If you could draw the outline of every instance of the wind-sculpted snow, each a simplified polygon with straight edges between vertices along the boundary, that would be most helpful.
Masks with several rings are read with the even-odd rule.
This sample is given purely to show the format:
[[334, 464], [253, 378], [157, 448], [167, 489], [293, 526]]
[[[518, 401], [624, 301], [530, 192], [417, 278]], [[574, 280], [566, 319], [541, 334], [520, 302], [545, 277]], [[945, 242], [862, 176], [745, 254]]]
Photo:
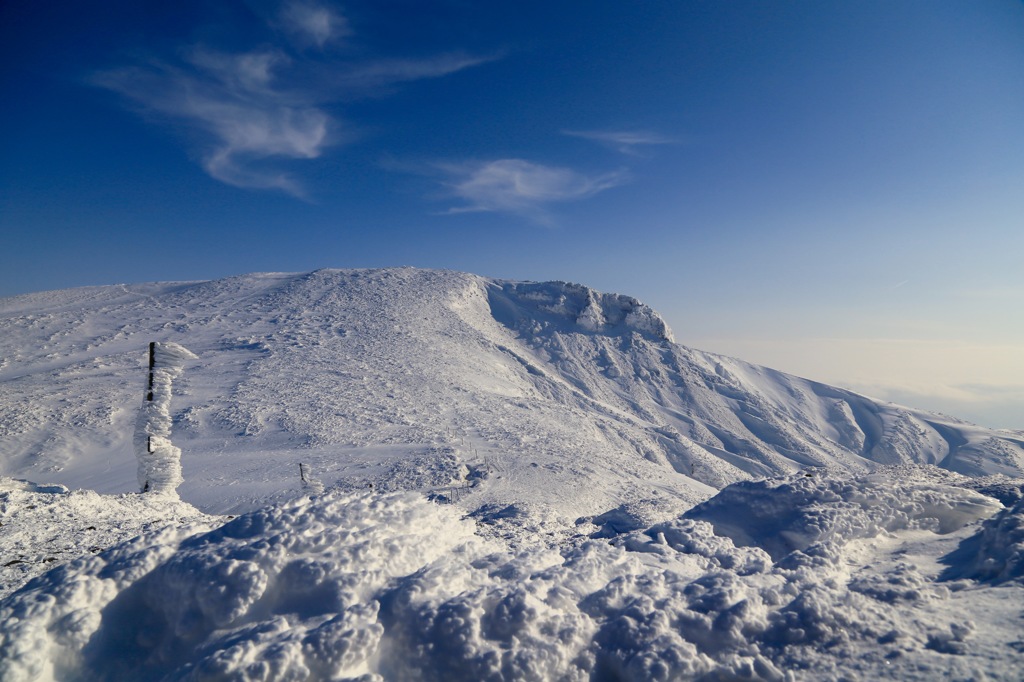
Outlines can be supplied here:
[[214, 676], [260, 679], [275, 671], [279, 679], [303, 679], [312, 672], [320, 679], [333, 679], [339, 670], [366, 667], [365, 658], [378, 648], [382, 632], [375, 597], [390, 579], [407, 575], [444, 556], [465, 553], [461, 545], [483, 545], [473, 534], [473, 526], [448, 509], [440, 509], [418, 496], [364, 496], [353, 498], [331, 497], [268, 508], [237, 518], [214, 531], [186, 539], [180, 532], [167, 531], [142, 537], [97, 556], [74, 562], [34, 581], [0, 610], [0, 668], [9, 679], [155, 679], [167, 674], [204, 679]]
[[[550, 325], [553, 321], [557, 328], [576, 327], [591, 333], [619, 334], [637, 332], [647, 335], [658, 341], [673, 342], [672, 332], [657, 312], [634, 298], [615, 294], [604, 294], [578, 284], [562, 282], [534, 283], [511, 282], [496, 284], [489, 290], [491, 308], [498, 317], [511, 316], [506, 322], [519, 323], [524, 318], [535, 324]], [[524, 308], [528, 311], [524, 316], [520, 308]]]
[[967, 578], [995, 583], [1000, 583], [1012, 580], [1024, 582], [1024, 499], [1020, 499], [1011, 507], [1005, 509], [985, 522], [978, 533], [964, 541], [959, 549], [946, 562], [952, 564], [943, 575], [948, 579]]
[[[719, 512], [709, 521], [678, 517], [607, 539], [579, 539], [552, 545], [541, 541], [512, 552], [501, 542], [480, 537], [477, 524], [452, 505], [436, 505], [417, 494], [337, 493], [303, 499], [244, 515], [212, 531], [185, 537], [184, 531], [164, 530], [60, 567], [0, 603], [0, 680], [500, 680], [861, 679], [1015, 679], [1024, 662], [1017, 623], [1024, 585], [992, 587], [970, 581], [938, 583], [935, 547], [971, 536], [975, 520], [1000, 509], [998, 503], [918, 470], [902, 469], [899, 476], [790, 478], [765, 484], [751, 504], [762, 509], [794, 506], [796, 514], [774, 521], [778, 533], [809, 527], [792, 550], [773, 557], [761, 547], [737, 547], [723, 532], [751, 537], [767, 531], [746, 506], [723, 511], [752, 492], [748, 483], [723, 490]], [[878, 504], [868, 522], [844, 520], [851, 508], [868, 513], [870, 499]], [[903, 505], [885, 510], [896, 497]]]
[[[1024, 668], [1021, 479], [1024, 433], [985, 429], [675, 344], [662, 318], [636, 299], [560, 282], [508, 282], [457, 273], [404, 268], [242, 276], [209, 282], [99, 287], [0, 299], [0, 471], [40, 482], [0, 481], [0, 616], [0, 680], [341, 680], [1017, 679]], [[132, 432], [146, 380], [146, 348], [151, 343], [182, 343], [197, 354], [159, 414], [182, 453], [181, 498], [208, 512], [252, 512], [226, 523], [170, 496], [96, 494], [135, 491]]]

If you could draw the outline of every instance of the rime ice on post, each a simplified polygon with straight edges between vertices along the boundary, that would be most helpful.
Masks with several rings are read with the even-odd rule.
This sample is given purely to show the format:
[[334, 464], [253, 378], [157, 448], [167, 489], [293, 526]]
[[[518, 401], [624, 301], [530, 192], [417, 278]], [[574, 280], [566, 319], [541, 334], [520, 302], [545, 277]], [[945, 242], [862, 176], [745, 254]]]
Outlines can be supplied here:
[[303, 489], [312, 494], [317, 495], [323, 493], [324, 489], [324, 486], [322, 482], [308, 474], [305, 466], [301, 463], [299, 463], [300, 477]]
[[152, 342], [149, 349], [149, 373], [144, 400], [137, 419], [133, 442], [138, 462], [137, 476], [142, 492], [173, 493], [183, 480], [181, 473], [181, 450], [173, 445], [170, 440], [172, 420], [170, 413], [172, 382], [182, 371], [185, 361], [198, 358], [195, 354], [178, 344], [169, 342]]

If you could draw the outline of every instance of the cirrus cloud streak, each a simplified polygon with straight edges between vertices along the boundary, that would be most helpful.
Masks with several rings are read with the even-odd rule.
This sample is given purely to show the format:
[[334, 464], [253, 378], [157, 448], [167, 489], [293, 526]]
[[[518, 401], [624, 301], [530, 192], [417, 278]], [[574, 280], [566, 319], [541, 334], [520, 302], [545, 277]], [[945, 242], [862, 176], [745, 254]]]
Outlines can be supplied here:
[[[437, 55], [420, 59], [391, 59], [387, 58], [341, 59], [323, 50], [330, 43], [351, 34], [347, 21], [335, 9], [306, 2], [285, 3], [275, 19], [267, 21], [267, 28], [283, 28], [286, 39], [251, 51], [225, 52], [203, 45], [182, 48], [172, 57], [149, 57], [131, 65], [95, 72], [90, 83], [117, 92], [142, 113], [184, 129], [195, 145], [202, 167], [212, 177], [227, 184], [248, 189], [277, 189], [300, 198], [307, 194], [301, 182], [282, 168], [290, 161], [318, 159], [328, 148], [352, 138], [334, 111], [341, 102], [361, 97], [386, 95], [400, 83], [445, 76], [493, 59], [457, 53]], [[294, 46], [322, 48], [317, 54], [294, 50]]]
[[552, 204], [585, 199], [626, 182], [628, 177], [624, 170], [595, 175], [587, 175], [566, 167], [550, 166], [519, 159], [511, 158], [486, 161], [440, 164], [435, 165], [447, 177], [441, 182], [451, 195], [463, 201], [463, 205], [451, 208], [447, 212], [451, 214], [473, 212], [501, 212], [518, 214], [541, 224], [552, 225], [552, 219], [546, 208]]
[[638, 156], [640, 148], [654, 146], [678, 144], [680, 140], [649, 131], [612, 130], [595, 130], [585, 131], [563, 130], [562, 134], [569, 136], [593, 141], [627, 155]]

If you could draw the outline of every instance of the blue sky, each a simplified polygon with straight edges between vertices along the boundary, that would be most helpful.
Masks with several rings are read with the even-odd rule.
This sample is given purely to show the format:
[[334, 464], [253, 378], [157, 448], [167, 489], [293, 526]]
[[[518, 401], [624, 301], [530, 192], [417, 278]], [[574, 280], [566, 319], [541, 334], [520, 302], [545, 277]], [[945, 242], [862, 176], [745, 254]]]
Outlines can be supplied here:
[[449, 268], [514, 279], [563, 279], [639, 297], [663, 312], [680, 341], [909, 404], [949, 412], [995, 426], [1024, 427], [1024, 2], [1007, 0], [468, 3], [460, 1], [270, 2], [44, 2], [0, 4], [0, 125], [0, 295], [93, 284], [213, 278], [246, 272], [403, 265]]

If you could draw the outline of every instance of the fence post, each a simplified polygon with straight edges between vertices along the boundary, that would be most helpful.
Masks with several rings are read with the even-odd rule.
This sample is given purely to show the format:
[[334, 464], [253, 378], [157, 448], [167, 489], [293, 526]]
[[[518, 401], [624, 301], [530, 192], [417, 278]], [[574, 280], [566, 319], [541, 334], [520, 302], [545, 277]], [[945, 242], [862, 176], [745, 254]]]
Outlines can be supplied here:
[[154, 398], [154, 392], [153, 394], [154, 384], [155, 356], [155, 342], [150, 342], [149, 347], [149, 369], [147, 395], [147, 401], [152, 402]]

